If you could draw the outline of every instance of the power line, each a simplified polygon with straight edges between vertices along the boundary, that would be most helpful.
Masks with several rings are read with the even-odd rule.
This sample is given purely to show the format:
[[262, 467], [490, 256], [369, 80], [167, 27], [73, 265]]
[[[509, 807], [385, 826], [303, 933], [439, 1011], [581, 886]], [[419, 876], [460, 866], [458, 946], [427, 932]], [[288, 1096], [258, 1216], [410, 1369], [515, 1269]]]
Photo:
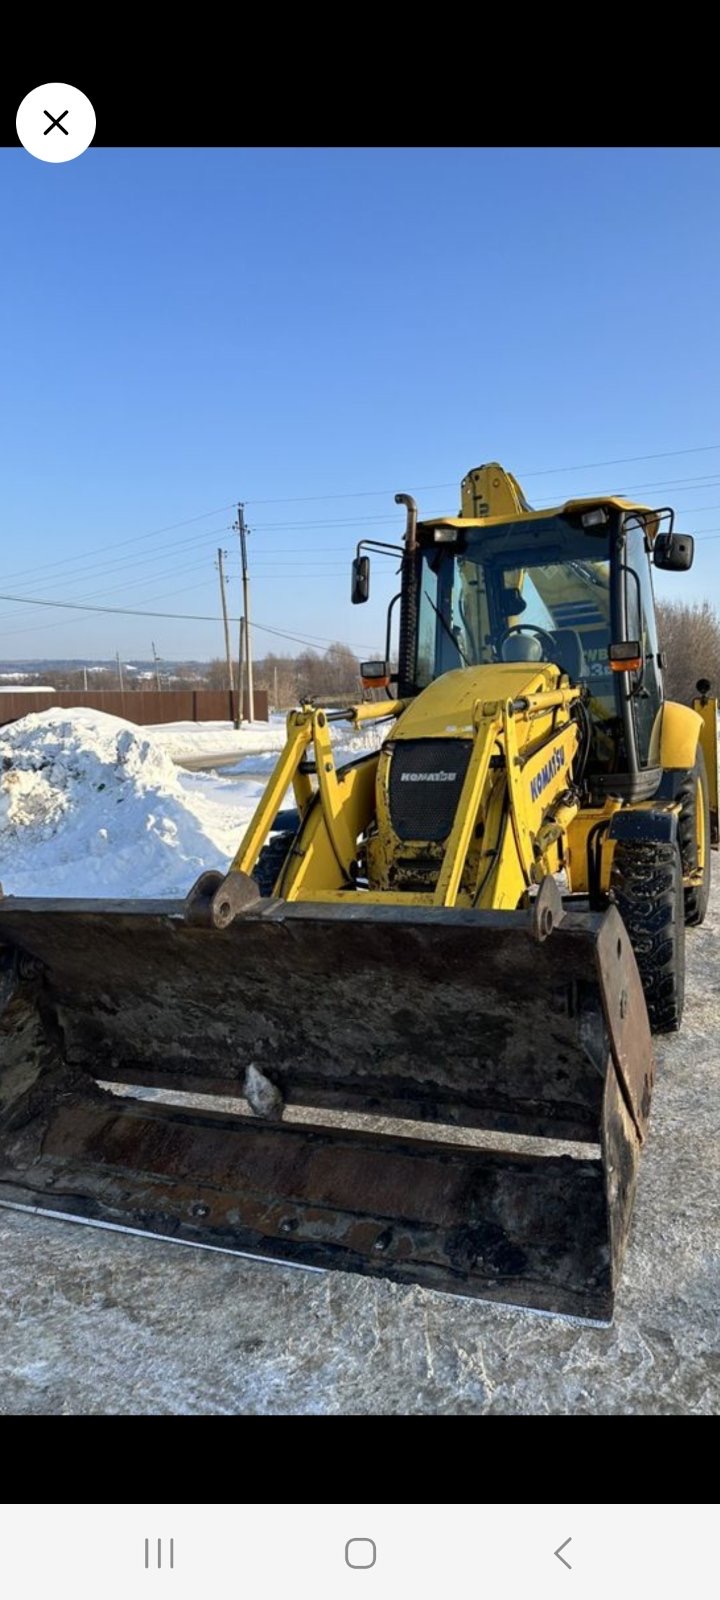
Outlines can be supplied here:
[[[122, 557], [117, 560], [93, 565], [92, 574], [119, 575], [121, 571], [150, 566], [163, 561], [167, 552], [187, 548], [206, 551], [206, 541], [227, 531], [227, 525], [203, 533], [199, 538], [195, 535], [157, 547], [152, 555]], [[256, 525], [265, 529], [291, 530], [296, 527], [315, 528], [321, 526], [338, 527], [387, 522], [388, 517], [384, 514], [367, 518], [335, 520], [313, 519], [304, 522], [263, 524]], [[347, 545], [344, 540], [341, 545], [302, 546], [303, 555], [320, 555], [332, 558], [337, 553], [338, 558], [346, 553]], [[695, 484], [695, 479], [658, 481], [651, 485], [645, 484], [621, 485], [615, 492], [624, 494], [637, 489], [651, 487], [660, 489], [674, 483]], [[29, 593], [62, 585], [71, 574], [64, 572], [58, 576], [33, 582]], [[22, 580], [26, 571], [36, 575], [37, 566], [4, 575], [4, 581]], [[51, 567], [74, 566], [81, 557], [67, 557], [64, 562], [51, 563], [43, 569], [46, 573]], [[275, 557], [298, 554], [298, 545], [286, 548], [276, 549], [271, 553]], [[718, 508], [712, 506], [683, 508], [682, 513], [697, 514]], [[443, 514], [442, 510], [434, 511], [425, 512], [426, 521]], [[557, 503], [553, 500], [539, 505], [538, 510]], [[118, 592], [127, 585], [116, 585], [113, 592]], [[707, 482], [704, 487], [717, 487], [714, 483]], [[315, 565], [311, 561], [303, 565]]]
[[[153, 555], [122, 557], [117, 560], [93, 565], [91, 570], [111, 573], [126, 566], [131, 570], [136, 566], [144, 566], [163, 559], [165, 552], [179, 549], [185, 546], [207, 549], [206, 541], [230, 530], [230, 523], [221, 527], [205, 531], [200, 537], [193, 535], [184, 540], [173, 541], [156, 547]], [[304, 522], [279, 523], [259, 526], [291, 531], [297, 527], [352, 527], [368, 524], [379, 524], [387, 522], [387, 513], [367, 517], [340, 519], [310, 519]], [[50, 563], [43, 563], [43, 574], [63, 567], [60, 577], [51, 578], [46, 582], [40, 579], [40, 587], [46, 588], [65, 581], [66, 577], [82, 576], [65, 570], [87, 560], [87, 554], [66, 557]], [[0, 581], [10, 582], [21, 581], [28, 575], [37, 573], [37, 563], [32, 568], [18, 570], [0, 575]], [[288, 553], [297, 554], [297, 545]], [[343, 542], [342, 549], [346, 550], [348, 545]], [[428, 515], [443, 514], [439, 511]], [[327, 547], [323, 546], [320, 549], [323, 553]], [[104, 547], [97, 547], [100, 554]], [[104, 548], [117, 548], [113, 545]]]
[[[93, 575], [119, 576], [122, 568], [134, 569], [164, 560], [166, 548], [175, 550], [182, 545], [198, 548], [205, 545], [205, 540], [226, 531], [226, 527], [208, 530], [198, 537], [194, 534], [185, 540], [173, 541], [168, 545], [156, 547], [152, 555], [121, 557], [98, 565], [96, 558], [106, 550], [116, 551], [179, 528], [190, 526], [224, 511], [233, 509], [234, 503], [230, 502], [224, 506], [102, 546], [44, 564], [44, 574], [63, 568], [62, 576], [37, 581], [37, 566], [29, 570], [34, 580], [31, 584], [32, 599], [24, 596], [21, 603], [44, 607], [53, 603], [35, 594], [38, 587], [46, 590], [64, 582], [71, 573], [66, 570], [89, 558], [93, 558]], [[720, 450], [720, 444], [652, 453], [648, 455], [611, 459], [601, 462], [525, 471], [519, 475], [524, 478], [576, 471], [588, 471], [614, 465], [673, 458]], [[358, 517], [299, 520], [255, 525], [267, 530], [290, 531], [296, 528], [351, 527], [386, 521], [389, 512]], [[392, 493], [388, 490], [346, 492], [309, 496], [295, 496], [253, 501], [253, 504], [286, 504], [367, 498]], [[614, 492], [622, 493], [641, 488], [661, 488], [682, 485], [682, 493], [693, 486], [716, 487], [708, 473], [682, 479], [656, 480], [654, 484], [632, 484]], [[319, 577], [322, 570], [329, 577], [334, 568], [332, 546], [317, 546], [317, 553], [329, 557], [329, 562], [304, 563], [300, 569], [286, 569], [288, 576], [302, 576], [307, 566], [312, 565]], [[147, 612], [133, 612], [119, 608], [82, 605], [78, 602], [68, 603], [57, 601], [56, 605], [61, 608], [132, 615], [169, 616], [174, 614]], [[142, 579], [120, 583], [109, 590], [93, 590], [81, 598], [90, 600], [108, 593], [122, 593], [147, 581]], [[706, 506], [685, 507], [682, 514], [697, 515], [720, 509], [717, 504]], [[443, 484], [415, 486], [417, 493], [432, 489], [457, 488], [457, 481]], [[699, 542], [714, 540], [718, 535], [712, 530], [699, 530]], [[278, 635], [301, 643], [309, 642], [299, 636], [287, 634], [274, 630]], [[296, 548], [286, 551], [276, 551], [275, 555], [296, 554]], [[23, 577], [22, 572], [9, 575], [10, 581]], [[272, 571], [262, 563], [257, 572]], [[429, 512], [424, 514], [429, 518], [443, 512]], [[14, 604], [18, 597], [8, 597]], [[188, 572], [194, 568], [182, 568]]]
[[233, 510], [233, 503], [184, 520], [120, 540], [114, 539], [109, 543], [103, 546], [95, 546], [92, 550], [81, 552], [71, 557], [60, 558], [55, 562], [44, 563], [45, 570], [50, 570], [59, 566], [63, 566], [70, 562], [92, 558], [106, 550], [112, 550], [126, 546], [177, 528], [187, 526], [211, 516], [216, 515], [225, 510]]
[[[75, 574], [65, 572], [44, 582], [44, 577], [40, 579], [41, 587], [48, 587], [65, 581], [69, 577], [74, 579], [83, 577], [86, 569], [89, 573], [115, 575], [115, 570], [121, 571], [126, 568], [132, 571], [137, 567], [146, 566], [166, 559], [168, 552], [180, 551], [187, 553], [195, 548], [205, 551], [209, 548], [206, 542], [227, 531], [226, 527], [208, 530], [199, 537], [195, 534], [184, 539], [176, 540], [156, 547], [153, 554], [125, 556], [113, 561], [94, 563], [84, 562], [83, 572]], [[27, 573], [37, 573], [38, 568], [36, 563], [31, 569], [0, 574], [0, 582], [20, 582]], [[66, 566], [74, 565], [80, 558], [66, 557]], [[57, 566], [61, 563], [43, 564], [43, 574], [50, 569], [51, 565]]]
[[[130, 589], [147, 585], [144, 578], [121, 585], [114, 589], [96, 590], [77, 595], [77, 601], [101, 601], [107, 596], [115, 593], [124, 594]], [[177, 593], [197, 592], [198, 584], [194, 583], [190, 589], [186, 586], [180, 590], [167, 592], [164, 588], [156, 597], [145, 597], [149, 599], [156, 599], [164, 600]], [[48, 603], [43, 596], [37, 596], [34, 590], [27, 597], [28, 603], [35, 607]], [[197, 572], [197, 565], [193, 562], [190, 566], [182, 567], [174, 571], [174, 577]], [[0, 612], [0, 622], [10, 614]]]
[[[0, 594], [0, 601], [24, 604], [29, 604], [34, 607], [74, 610], [99, 614], [107, 614], [156, 618], [171, 620], [187, 620], [217, 623], [217, 617], [210, 615], [171, 613], [102, 606], [91, 606], [75, 602], [32, 599], [14, 595]], [[321, 643], [326, 644], [335, 643], [333, 639], [308, 636], [302, 637], [265, 625], [253, 622], [252, 627], [261, 631], [303, 644]], [[349, 648], [362, 649], [367, 647], [353, 644]], [[232, 617], [228, 620], [239, 622], [239, 617]]]
[[[193, 535], [184, 540], [177, 540], [156, 547], [153, 555], [122, 557], [117, 560], [101, 564], [96, 570], [109, 569], [116, 566], [146, 564], [162, 558], [162, 553], [187, 545], [199, 547], [204, 545], [206, 539], [214, 538], [230, 530], [230, 523], [205, 532], [200, 537]], [[257, 524], [257, 528], [291, 531], [296, 528], [306, 527], [313, 528], [322, 526], [333, 527], [350, 527], [387, 522], [388, 513], [380, 513], [367, 517], [332, 519], [308, 519], [300, 522]], [[43, 563], [43, 571], [48, 572], [61, 567], [65, 568], [87, 560], [87, 553], [65, 557], [49, 563]], [[36, 565], [31, 568], [3, 574], [2, 581], [15, 581], [22, 578], [28, 573], [34, 573], [38, 570]], [[119, 547], [114, 542], [112, 546], [97, 547], [97, 553], [102, 553], [103, 548], [113, 549]], [[144, 535], [137, 538], [151, 536]]]
[[[111, 613], [164, 616], [169, 614], [164, 613], [134, 612], [127, 608], [109, 607], [80, 603], [102, 599], [104, 594], [115, 592], [123, 594], [128, 590], [146, 584], [145, 577], [116, 585], [114, 590], [95, 590], [80, 596], [77, 602], [54, 601], [37, 595], [34, 591], [22, 596], [0, 596], [12, 603], [22, 603], [29, 606], [31, 613], [39, 607], [54, 606], [61, 609], [75, 609], [98, 613], [104, 611]], [[345, 562], [326, 561], [304, 562], [299, 567], [285, 568], [283, 574], [296, 580], [306, 577], [314, 581], [318, 578], [330, 579], [342, 575], [345, 569]], [[700, 548], [704, 542], [713, 542], [720, 534], [720, 529], [712, 528], [698, 531], [697, 540]], [[276, 567], [270, 562], [258, 566], [257, 570], [263, 581], [269, 576], [275, 576]], [[176, 575], [199, 571], [195, 561], [176, 570]], [[708, 511], [720, 509], [720, 505], [695, 509]], [[165, 589], [157, 598], [164, 599], [169, 598]], [[189, 592], [187, 588], [170, 593]], [[197, 592], [197, 585], [192, 585], [192, 592]], [[197, 620], [213, 620], [199, 616]]]
[[[234, 509], [235, 502], [229, 502], [223, 506], [119, 540], [115, 539], [108, 543], [44, 564], [45, 572], [67, 567], [88, 559], [93, 559], [107, 551], [120, 549], [180, 528], [193, 525], [212, 516]], [[524, 478], [593, 470], [609, 466], [672, 458], [720, 450], [720, 444], [629, 457], [608, 459], [604, 461], [543, 469], [522, 470], [518, 475]], [[347, 491], [317, 495], [266, 498], [245, 502], [254, 505], [294, 504], [378, 497], [393, 494], [394, 490], [383, 489], [370, 491]], [[363, 517], [337, 518], [263, 524], [257, 523], [255, 527], [285, 529], [306, 526], [348, 526], [385, 521], [386, 512]], [[457, 479], [448, 482], [413, 486], [416, 493], [442, 489], [458, 489]], [[708, 473], [691, 478], [658, 481], [654, 487], [662, 488], [679, 482], [688, 485], [708, 478]], [[226, 531], [224, 527], [208, 531], [207, 538]], [[11, 581], [24, 576], [23, 571], [7, 574]], [[132, 566], [135, 558], [121, 558], [117, 565], [127, 559]], [[647, 487], [643, 485], [625, 486], [625, 492], [629, 488]], [[428, 516], [443, 514], [429, 512]]]
[[708, 446], [691, 447], [678, 450], [658, 452], [652, 454], [621, 458], [615, 458], [605, 461], [553, 468], [538, 469], [521, 472], [523, 477], [543, 476], [572, 471], [594, 470], [601, 467], [626, 464], [652, 460], [665, 459], [692, 454], [705, 453], [720, 450], [720, 443]]
[[[49, 602], [33, 598], [32, 608], [25, 618], [28, 625], [20, 629], [10, 629], [3, 627], [2, 637], [7, 638], [19, 632], [24, 633], [49, 626], [67, 626], [69, 619], [64, 619], [62, 623], [44, 625], [35, 620], [40, 613], [37, 608], [51, 605], [56, 608], [66, 609], [63, 601]], [[150, 604], [155, 600], [167, 601], [167, 599], [190, 593], [197, 596], [197, 584], [193, 583], [172, 591], [164, 591], [159, 595], [147, 597]], [[97, 607], [86, 605], [82, 607], [84, 614], [76, 620], [80, 622], [89, 620], [90, 613], [98, 611]], [[119, 608], [106, 608], [109, 612], [113, 609], [119, 614], [131, 615], [131, 612], [124, 612]], [[0, 622], [13, 614], [12, 613], [0, 613]]]
[[[720, 443], [708, 446], [692, 447], [629, 457], [608, 459], [604, 461], [541, 469], [522, 469], [516, 476], [525, 478], [558, 474], [568, 472], [594, 470], [602, 467], [669, 458], [720, 450]], [[307, 495], [266, 499], [246, 499], [246, 505], [305, 503], [312, 501], [338, 500], [352, 498], [373, 497], [386, 494], [393, 494], [394, 490], [383, 489], [375, 491], [342, 492], [337, 494]], [[414, 486], [416, 492], [426, 492], [430, 490], [458, 487], [457, 480], [449, 482], [420, 485]]]

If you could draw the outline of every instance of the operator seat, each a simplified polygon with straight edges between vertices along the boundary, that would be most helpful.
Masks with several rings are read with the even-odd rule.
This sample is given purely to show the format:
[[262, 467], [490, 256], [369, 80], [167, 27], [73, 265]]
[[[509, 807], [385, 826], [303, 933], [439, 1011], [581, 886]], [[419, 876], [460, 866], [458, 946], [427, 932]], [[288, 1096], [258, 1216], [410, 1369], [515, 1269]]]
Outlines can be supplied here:
[[580, 637], [574, 629], [560, 629], [552, 631], [550, 635], [556, 648], [556, 653], [553, 659], [574, 685], [587, 678], [587, 665]]
[[542, 660], [542, 645], [540, 639], [530, 634], [513, 633], [509, 635], [503, 642], [501, 648], [501, 654], [503, 662], [538, 661]]

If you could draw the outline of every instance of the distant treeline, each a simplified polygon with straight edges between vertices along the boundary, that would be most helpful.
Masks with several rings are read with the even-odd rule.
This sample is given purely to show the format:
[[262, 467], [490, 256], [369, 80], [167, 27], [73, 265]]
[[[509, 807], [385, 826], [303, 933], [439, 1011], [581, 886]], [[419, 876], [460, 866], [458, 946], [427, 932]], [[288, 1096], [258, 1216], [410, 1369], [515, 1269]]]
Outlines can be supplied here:
[[698, 678], [710, 679], [714, 695], [720, 693], [720, 617], [708, 600], [691, 604], [661, 601], [657, 602], [659, 642], [667, 657], [667, 665], [664, 677], [666, 695], [670, 699], [686, 703], [692, 700]]
[[[693, 697], [697, 677], [709, 677], [716, 693], [720, 690], [720, 617], [708, 600], [692, 604], [662, 601], [657, 602], [659, 642], [666, 655], [665, 690], [667, 697], [687, 703]], [[253, 663], [256, 687], [267, 689], [271, 707], [285, 709], [306, 697], [316, 700], [358, 696], [360, 692], [359, 663], [351, 648], [339, 641], [331, 644], [323, 654], [307, 648], [297, 656], [270, 653]], [[159, 687], [227, 689], [228, 683], [226, 662], [216, 658], [208, 663], [184, 662], [151, 664], [135, 663], [123, 667], [124, 690]], [[59, 666], [43, 661], [34, 673], [25, 662], [20, 668], [23, 684], [50, 683], [57, 689], [82, 689], [85, 685], [85, 670], [76, 666]], [[119, 688], [117, 668], [86, 667], [89, 688]], [[6, 680], [14, 669], [11, 661], [3, 666]]]
[[[336, 641], [323, 653], [307, 649], [297, 656], [269, 654], [253, 663], [255, 687], [268, 690], [271, 707], [283, 709], [290, 707], [305, 697], [315, 699], [358, 698], [360, 693], [359, 662], [350, 648]], [[168, 689], [226, 689], [229, 683], [225, 660], [215, 659], [207, 663], [190, 662], [158, 663], [157, 667], [146, 663], [127, 663], [122, 666], [123, 688], [127, 691], [161, 687]], [[8, 676], [16, 670], [24, 688], [36, 683], [51, 684], [58, 690], [106, 689], [115, 690], [120, 687], [117, 667], [58, 665], [39, 662], [34, 672], [27, 663], [14, 670], [12, 662], [6, 665], [6, 687], [13, 687]], [[237, 674], [237, 662], [232, 670]]]

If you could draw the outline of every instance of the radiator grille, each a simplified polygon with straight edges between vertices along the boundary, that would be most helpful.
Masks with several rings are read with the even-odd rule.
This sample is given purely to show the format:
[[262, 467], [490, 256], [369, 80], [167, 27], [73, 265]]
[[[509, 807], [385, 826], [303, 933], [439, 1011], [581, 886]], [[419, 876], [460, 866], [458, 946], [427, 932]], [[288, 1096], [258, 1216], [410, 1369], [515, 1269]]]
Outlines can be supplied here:
[[397, 838], [403, 841], [436, 842], [445, 840], [450, 832], [454, 819], [472, 748], [472, 740], [425, 739], [414, 741], [399, 741], [393, 745], [389, 779], [389, 803], [392, 826]]

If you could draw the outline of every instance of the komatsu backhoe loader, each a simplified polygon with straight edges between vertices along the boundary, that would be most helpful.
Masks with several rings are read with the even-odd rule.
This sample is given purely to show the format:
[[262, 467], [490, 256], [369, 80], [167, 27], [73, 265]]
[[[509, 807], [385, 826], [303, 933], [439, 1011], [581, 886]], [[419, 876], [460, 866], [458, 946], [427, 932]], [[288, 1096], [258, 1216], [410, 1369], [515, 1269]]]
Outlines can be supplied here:
[[[0, 1043], [0, 1200], [321, 1267], [338, 1267], [505, 1302], [606, 1319], [612, 1313], [654, 1083], [651, 1031], [674, 1030], [682, 1019], [685, 925], [703, 921], [710, 885], [710, 848], [718, 844], [716, 703], [702, 679], [694, 709], [665, 701], [650, 568], [688, 569], [693, 540], [673, 530], [673, 513], [605, 496], [533, 512], [512, 476], [493, 463], [464, 478], [460, 515], [420, 521], [408, 495], [401, 567], [399, 658], [393, 695], [389, 660], [363, 665], [365, 687], [386, 694], [337, 712], [306, 704], [289, 714], [286, 744], [228, 874], [203, 873], [185, 902], [0, 899], [2, 1011]], [[334, 722], [375, 728], [379, 747], [340, 768], [334, 757]], [[367, 599], [370, 559], [362, 542], [353, 564], [353, 601]]]

